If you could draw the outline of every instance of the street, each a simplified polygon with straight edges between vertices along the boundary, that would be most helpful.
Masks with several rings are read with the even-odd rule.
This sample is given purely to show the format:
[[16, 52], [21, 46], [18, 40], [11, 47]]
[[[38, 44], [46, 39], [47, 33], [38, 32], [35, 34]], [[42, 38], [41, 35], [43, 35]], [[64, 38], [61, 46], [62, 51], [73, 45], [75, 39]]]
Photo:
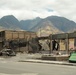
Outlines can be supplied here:
[[0, 75], [76, 75], [76, 66], [71, 66], [63, 65], [49, 64], [38, 63], [24, 62], [10, 61], [9, 62], [6, 58], [6, 60], [0, 60]]

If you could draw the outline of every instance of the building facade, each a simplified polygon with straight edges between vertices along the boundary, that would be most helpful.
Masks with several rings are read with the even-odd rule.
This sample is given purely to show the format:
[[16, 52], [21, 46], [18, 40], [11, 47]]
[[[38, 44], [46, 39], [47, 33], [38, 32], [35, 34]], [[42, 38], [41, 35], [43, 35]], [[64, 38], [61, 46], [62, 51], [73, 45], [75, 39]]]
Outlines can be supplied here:
[[8, 30], [4, 30], [6, 31], [1, 31], [0, 34], [0, 51], [3, 47], [3, 45], [7, 44], [8, 46], [8, 42], [16, 40], [16, 41], [23, 40], [28, 41], [32, 39], [37, 37], [35, 32], [23, 31], [16, 31]]

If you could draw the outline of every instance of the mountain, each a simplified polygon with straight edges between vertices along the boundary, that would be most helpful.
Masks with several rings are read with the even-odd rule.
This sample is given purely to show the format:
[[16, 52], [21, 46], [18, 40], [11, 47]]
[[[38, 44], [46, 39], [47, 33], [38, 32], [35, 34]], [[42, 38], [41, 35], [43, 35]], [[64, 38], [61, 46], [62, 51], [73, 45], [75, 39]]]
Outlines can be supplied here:
[[62, 33], [64, 31], [61, 31], [53, 25], [51, 21], [44, 19], [42, 19], [39, 23], [32, 28], [30, 29], [33, 31], [37, 31], [38, 36], [46, 36], [51, 34]]
[[51, 28], [53, 31], [54, 33], [54, 30], [58, 29], [57, 30], [59, 34], [59, 30], [61, 32], [70, 32], [75, 30], [76, 28], [76, 23], [75, 22], [63, 17], [55, 16], [49, 16], [49, 17], [42, 19], [38, 17], [38, 18], [31, 20], [24, 20], [20, 21], [20, 23], [22, 27], [22, 29], [25, 29], [29, 31], [29, 30], [32, 31], [30, 30], [34, 31], [38, 31], [40, 28], [44, 29], [42, 28], [46, 28], [46, 26], [52, 27]]
[[20, 29], [21, 30], [20, 26], [20, 22], [12, 15], [7, 15], [9, 16], [5, 16], [0, 19], [0, 25], [3, 29], [7, 29], [18, 30]]
[[52, 22], [53, 25], [60, 30], [64, 32], [66, 32], [76, 29], [76, 23], [75, 22], [70, 20], [63, 17], [53, 16], [49, 17], [46, 18], [46, 19]]
[[22, 29], [26, 30], [31, 31], [32, 28], [38, 24], [38, 22], [42, 21], [40, 20], [42, 19], [38, 17], [32, 20], [22, 20], [20, 21], [21, 27]]
[[38, 28], [48, 26], [48, 25], [54, 28], [54, 27], [61, 31], [66, 32], [70, 32], [68, 31], [75, 30], [76, 28], [76, 23], [63, 17], [53, 16], [49, 16], [51, 17], [46, 17], [48, 18], [43, 19], [35, 26], [30, 30], [37, 30]]
[[63, 17], [55, 16], [49, 16], [49, 17], [42, 19], [41, 18], [38, 22], [37, 20], [36, 26], [35, 24], [34, 26], [32, 22], [31, 24], [33, 27], [29, 30], [36, 31], [38, 35], [43, 35], [43, 36], [51, 34], [61, 33], [66, 32], [72, 32], [76, 30], [76, 23], [75, 22]]
[[76, 23], [75, 22], [63, 17], [55, 16], [50, 16], [46, 18], [43, 19], [38, 17], [34, 19], [28, 20], [22, 20], [20, 21], [12, 15], [8, 15], [3, 17], [0, 19], [0, 30], [10, 29], [15, 30], [22, 30], [33, 31], [37, 32], [38, 36], [43, 35], [43, 36], [51, 34], [61, 33], [66, 32], [71, 32], [75, 30], [76, 30]]

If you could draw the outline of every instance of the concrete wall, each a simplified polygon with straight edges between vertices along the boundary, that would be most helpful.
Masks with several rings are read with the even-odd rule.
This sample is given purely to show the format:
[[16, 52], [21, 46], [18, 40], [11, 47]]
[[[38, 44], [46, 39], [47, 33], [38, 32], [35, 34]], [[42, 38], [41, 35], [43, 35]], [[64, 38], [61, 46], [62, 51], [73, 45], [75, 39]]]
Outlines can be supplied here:
[[9, 40], [14, 39], [25, 39], [30, 40], [28, 39], [35, 38], [36, 37], [36, 33], [32, 32], [22, 31], [5, 31], [5, 38], [6, 40], [11, 39]]

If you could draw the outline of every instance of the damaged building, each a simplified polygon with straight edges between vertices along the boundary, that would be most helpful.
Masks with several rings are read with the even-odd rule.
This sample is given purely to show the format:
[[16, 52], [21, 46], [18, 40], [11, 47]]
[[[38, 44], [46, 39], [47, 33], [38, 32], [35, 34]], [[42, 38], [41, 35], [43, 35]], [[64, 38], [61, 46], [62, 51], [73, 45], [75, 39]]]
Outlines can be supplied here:
[[[0, 49], [1, 51], [4, 47], [9, 48], [10, 48], [10, 43], [13, 42], [14, 42], [16, 47], [16, 44], [19, 48], [19, 45], [22, 43], [20, 42], [24, 42], [24, 43], [32, 39], [37, 37], [35, 32], [25, 31], [18, 31], [8, 30], [4, 30], [6, 31], [1, 31], [0, 34]], [[16, 42], [16, 43], [15, 44], [15, 42]], [[18, 44], [18, 43], [19, 43], [20, 44]], [[17, 49], [18, 49], [18, 48], [17, 47]]]

